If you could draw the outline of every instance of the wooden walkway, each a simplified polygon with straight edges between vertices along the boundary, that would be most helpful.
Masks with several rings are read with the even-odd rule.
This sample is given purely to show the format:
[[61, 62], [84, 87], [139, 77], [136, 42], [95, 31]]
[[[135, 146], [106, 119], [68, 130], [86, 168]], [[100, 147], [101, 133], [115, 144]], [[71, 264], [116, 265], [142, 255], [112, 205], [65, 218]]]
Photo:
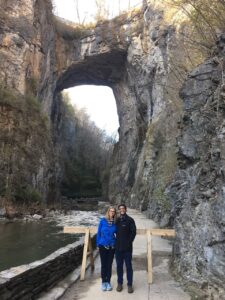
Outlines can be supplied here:
[[[138, 235], [135, 240], [134, 245], [133, 261], [134, 275], [134, 293], [129, 295], [129, 299], [142, 300], [191, 300], [190, 296], [183, 291], [178, 282], [174, 281], [174, 280], [169, 272], [168, 264], [171, 253], [171, 246], [168, 241], [159, 237], [153, 237], [153, 283], [149, 286], [147, 276], [147, 244], [146, 237], [142, 235]], [[86, 273], [84, 282], [78, 280], [68, 288], [62, 297], [59, 298], [62, 300], [105, 300], [107, 297], [107, 300], [123, 300], [128, 296], [126, 284], [126, 274], [124, 277], [124, 289], [120, 293], [116, 291], [116, 271], [115, 260], [113, 266], [113, 273], [112, 280], [113, 290], [108, 292], [102, 292], [100, 288], [101, 284], [100, 273], [100, 262], [98, 257], [95, 263], [95, 269], [92, 273], [90, 269]], [[158, 226], [152, 221], [148, 219], [142, 214], [135, 210], [129, 209], [127, 213], [134, 218], [138, 228], [157, 228]], [[59, 299], [53, 296], [45, 299]]]

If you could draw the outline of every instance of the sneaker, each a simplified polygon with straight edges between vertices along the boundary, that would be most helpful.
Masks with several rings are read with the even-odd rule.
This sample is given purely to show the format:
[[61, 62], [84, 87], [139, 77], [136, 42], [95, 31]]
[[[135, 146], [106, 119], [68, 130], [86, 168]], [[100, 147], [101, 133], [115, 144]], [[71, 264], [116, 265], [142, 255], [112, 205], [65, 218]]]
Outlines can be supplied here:
[[133, 291], [134, 291], [132, 286], [128, 286], [128, 293], [133, 293]]
[[107, 289], [106, 283], [107, 284], [108, 283], [103, 282], [101, 286], [101, 290], [104, 291], [108, 290]]
[[118, 283], [116, 290], [119, 292], [121, 292], [123, 288], [122, 284], [120, 284]]
[[112, 287], [110, 283], [106, 283], [106, 289], [107, 291], [111, 291], [112, 289]]

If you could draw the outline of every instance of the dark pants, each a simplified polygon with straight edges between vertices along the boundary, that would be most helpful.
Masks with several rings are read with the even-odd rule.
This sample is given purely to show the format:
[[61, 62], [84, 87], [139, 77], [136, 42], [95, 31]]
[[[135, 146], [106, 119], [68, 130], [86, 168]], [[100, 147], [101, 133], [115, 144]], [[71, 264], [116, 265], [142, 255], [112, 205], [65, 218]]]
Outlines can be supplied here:
[[133, 277], [132, 260], [132, 251], [120, 251], [116, 250], [116, 256], [117, 268], [118, 284], [123, 284], [123, 265], [125, 261], [126, 268], [127, 280], [127, 284], [128, 286], [132, 286], [133, 281]]
[[107, 249], [102, 246], [99, 247], [99, 248], [101, 263], [101, 272], [102, 282], [106, 282], [110, 283], [112, 271], [112, 265], [115, 252], [115, 249], [109, 248], [111, 249]]

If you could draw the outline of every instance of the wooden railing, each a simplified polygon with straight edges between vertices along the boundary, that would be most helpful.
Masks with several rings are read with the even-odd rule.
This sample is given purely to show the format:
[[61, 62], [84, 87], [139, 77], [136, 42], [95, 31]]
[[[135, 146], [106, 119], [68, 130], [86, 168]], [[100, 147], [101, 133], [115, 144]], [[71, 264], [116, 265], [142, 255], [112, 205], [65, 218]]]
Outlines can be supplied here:
[[[80, 280], [84, 280], [87, 260], [87, 257], [90, 256], [90, 264], [92, 269], [94, 269], [94, 262], [93, 251], [91, 241], [91, 234], [96, 234], [97, 232], [97, 227], [64, 227], [64, 233], [75, 233], [79, 234], [81, 233], [85, 234], [84, 243], [83, 256], [81, 270]], [[137, 229], [137, 234], [140, 235], [146, 235], [147, 241], [147, 256], [148, 278], [148, 282], [150, 285], [153, 281], [152, 262], [152, 236], [157, 236], [174, 237], [175, 235], [175, 230], [171, 229], [150, 229], [146, 228], [148, 229]]]

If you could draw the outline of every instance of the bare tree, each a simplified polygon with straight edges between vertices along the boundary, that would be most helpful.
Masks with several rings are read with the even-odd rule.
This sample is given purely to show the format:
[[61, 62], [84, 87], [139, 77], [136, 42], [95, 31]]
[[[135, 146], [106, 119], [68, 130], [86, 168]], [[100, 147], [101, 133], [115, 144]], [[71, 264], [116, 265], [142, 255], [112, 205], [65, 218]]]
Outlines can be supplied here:
[[109, 11], [106, 7], [106, 1], [104, 0], [95, 0], [95, 2], [97, 10], [96, 15], [96, 19], [97, 21], [107, 19], [109, 15]]
[[79, 0], [74, 0], [76, 12], [77, 18], [78, 19], [78, 23], [81, 24], [80, 12], [79, 7]]

